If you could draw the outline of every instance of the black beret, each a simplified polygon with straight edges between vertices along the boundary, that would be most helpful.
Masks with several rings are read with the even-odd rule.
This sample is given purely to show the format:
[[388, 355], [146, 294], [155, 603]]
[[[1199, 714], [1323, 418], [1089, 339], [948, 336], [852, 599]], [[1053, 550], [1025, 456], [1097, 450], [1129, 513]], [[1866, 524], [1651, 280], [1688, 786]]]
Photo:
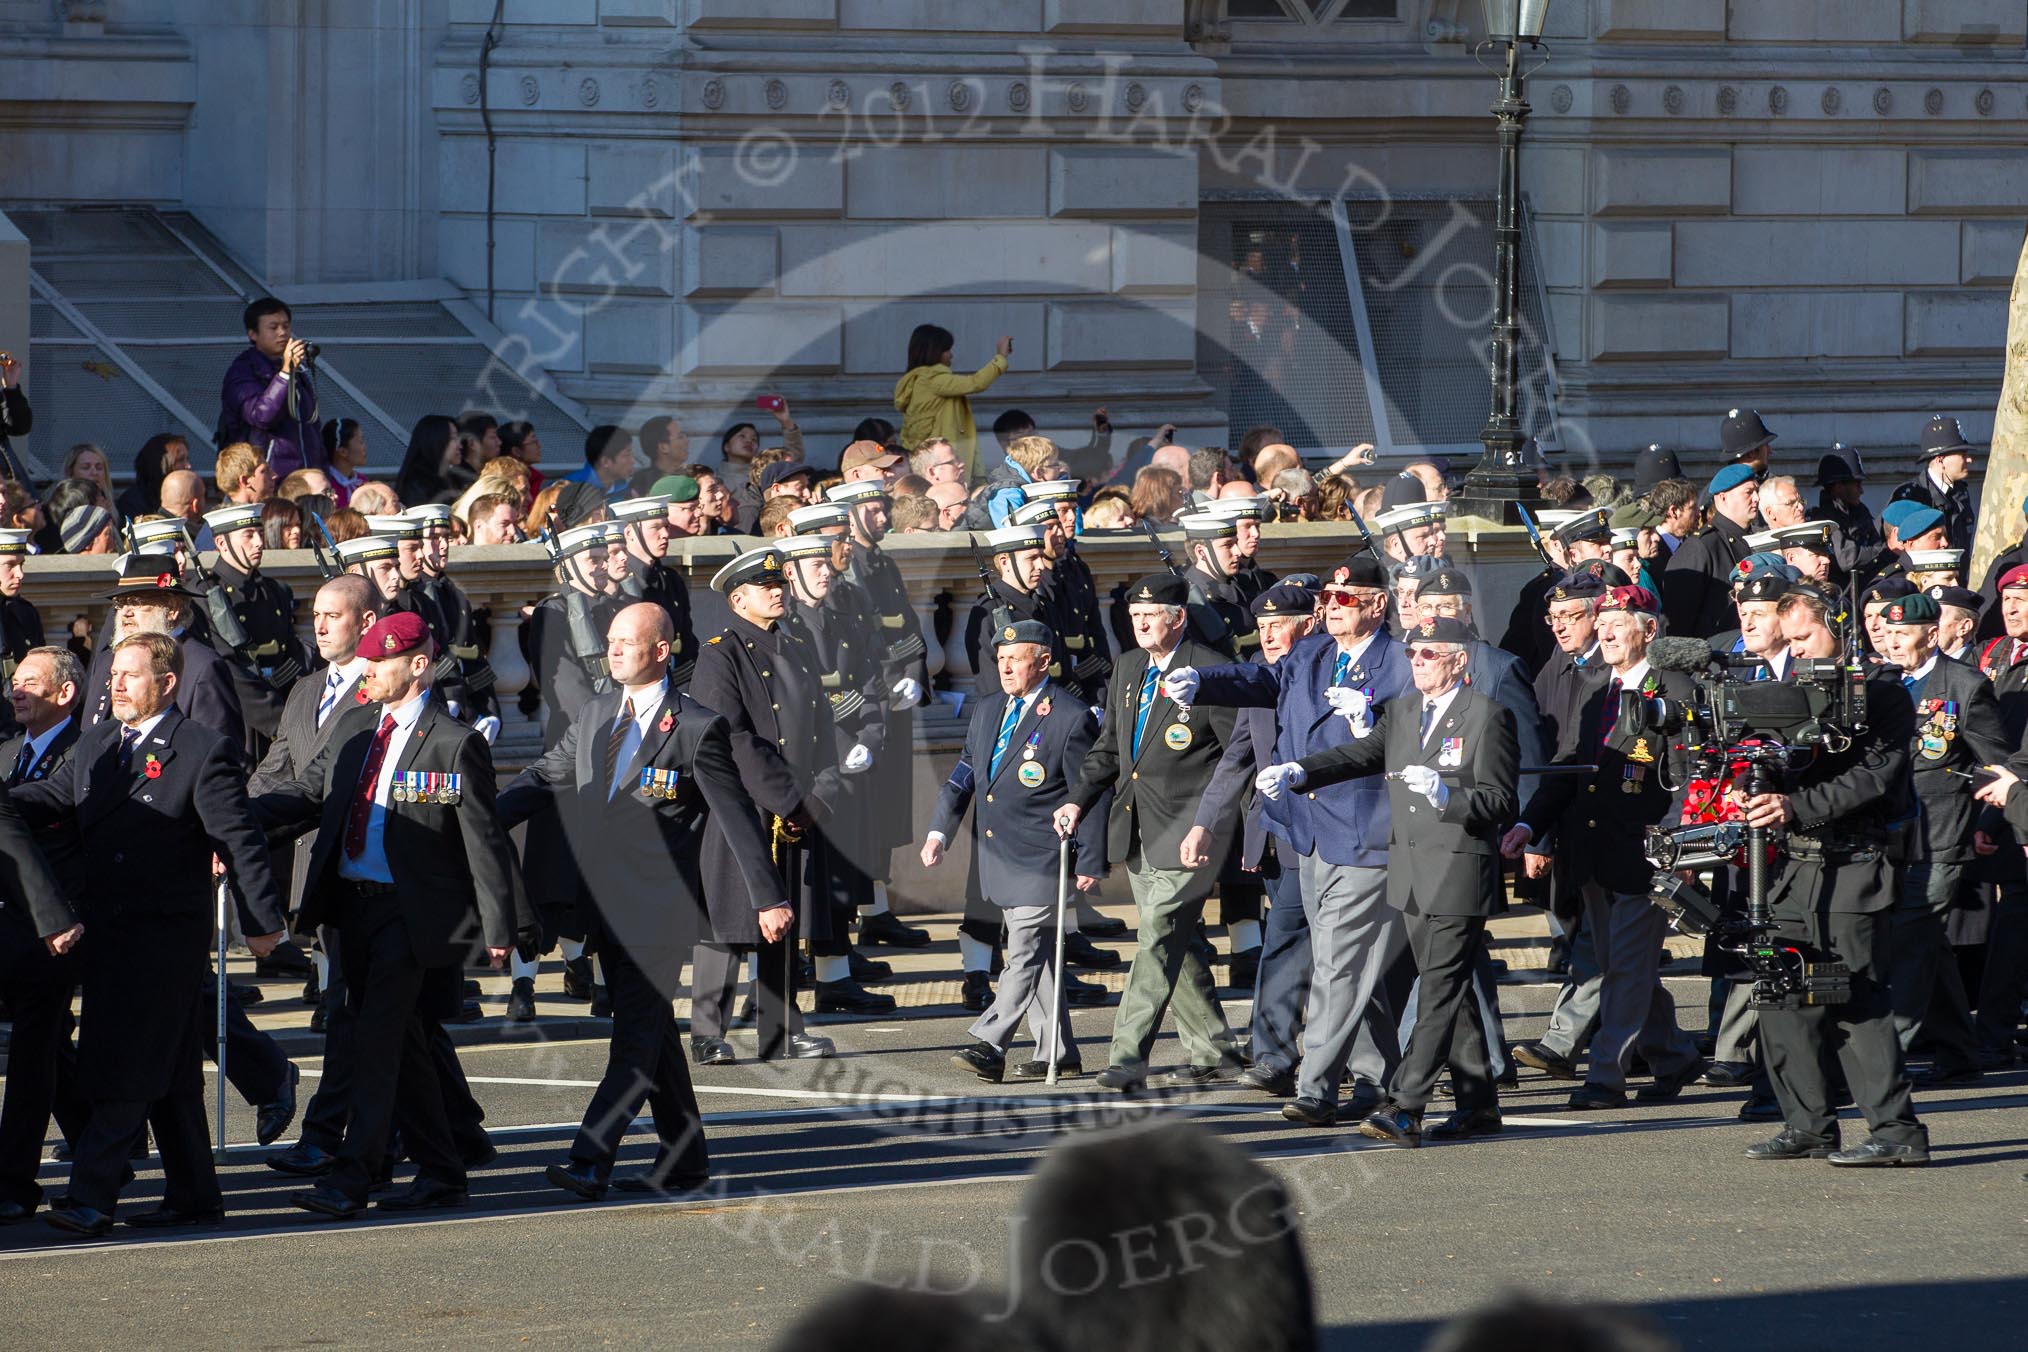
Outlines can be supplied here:
[[1314, 612], [1317, 597], [1313, 592], [1303, 587], [1283, 582], [1263, 590], [1252, 602], [1251, 612], [1257, 618], [1304, 616]]
[[1155, 604], [1171, 606], [1185, 606], [1188, 601], [1188, 586], [1184, 580], [1170, 573], [1164, 572], [1145, 576], [1132, 584], [1125, 597], [1129, 604]]
[[1465, 645], [1474, 641], [1477, 637], [1473, 627], [1461, 619], [1439, 616], [1430, 616], [1408, 629], [1406, 637], [1410, 640]]
[[1054, 636], [1048, 625], [1039, 620], [1024, 619], [1002, 626], [994, 635], [993, 646], [996, 650], [1001, 646], [1025, 643], [1037, 644], [1046, 649], [1054, 649]]
[[1351, 556], [1347, 561], [1336, 568], [1324, 583], [1325, 587], [1352, 587], [1385, 590], [1390, 586], [1387, 571], [1371, 554], [1362, 552]]
[[1895, 575], [1878, 579], [1863, 590], [1860, 599], [1863, 606], [1902, 598], [1914, 594], [1916, 589], [1905, 576]]

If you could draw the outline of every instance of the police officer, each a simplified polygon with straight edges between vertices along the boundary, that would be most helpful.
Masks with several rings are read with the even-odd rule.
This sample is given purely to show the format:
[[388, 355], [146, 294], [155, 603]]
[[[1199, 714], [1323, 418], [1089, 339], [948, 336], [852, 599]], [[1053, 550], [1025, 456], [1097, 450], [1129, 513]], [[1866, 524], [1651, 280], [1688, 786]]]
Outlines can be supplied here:
[[[1511, 712], [1463, 684], [1473, 631], [1462, 621], [1432, 615], [1417, 625], [1411, 655], [1415, 695], [1403, 694], [1354, 724], [1351, 743], [1261, 772], [1259, 788], [1269, 796], [1386, 770], [1392, 810], [1387, 893], [1389, 904], [1403, 913], [1420, 984], [1419, 1016], [1384, 1100], [1360, 1125], [1361, 1134], [1409, 1147], [1421, 1144], [1423, 1114], [1444, 1068], [1449, 1066], [1457, 1111], [1428, 1134], [1456, 1139], [1502, 1131], [1487, 1036], [1471, 1001], [1488, 919], [1506, 908], [1499, 849], [1501, 831], [1515, 813], [1519, 754]], [[1283, 1108], [1285, 1118], [1311, 1124], [1335, 1120], [1336, 1103], [1299, 1099]]]
[[1968, 887], [1977, 809], [1970, 772], [1979, 766], [2002, 763], [2012, 751], [1991, 685], [1980, 673], [1938, 650], [1938, 602], [1918, 593], [1889, 604], [1883, 615], [1889, 661], [1900, 668], [1902, 684], [1914, 702], [1916, 728], [1911, 748], [1914, 789], [1921, 811], [1914, 847], [1900, 877], [1900, 893], [1890, 917], [1888, 980], [1896, 1029], [1904, 1056], [1920, 1041], [1932, 1048], [1933, 1068], [1916, 1083], [1939, 1085], [1977, 1080], [1981, 1072], [1969, 1004], [1945, 925]]
[[[0, 530], [0, 700], [4, 700], [17, 665], [29, 650], [44, 643], [44, 633], [39, 611], [23, 594], [25, 563], [33, 532], [25, 530]], [[10, 707], [0, 709], [0, 735], [12, 734], [19, 726]]]
[[1884, 537], [1864, 499], [1864, 470], [1861, 455], [1836, 442], [1820, 459], [1817, 472], [1818, 502], [1809, 514], [1811, 519], [1832, 522], [1839, 545], [1837, 564], [1848, 575], [1870, 576], [1884, 548]]
[[1109, 1068], [1098, 1076], [1100, 1087], [1130, 1091], [1148, 1082], [1147, 1058], [1165, 1008], [1173, 1009], [1189, 1060], [1164, 1080], [1181, 1087], [1234, 1078], [1241, 1068], [1206, 965], [1191, 945], [1215, 874], [1212, 867], [1226, 855], [1233, 821], [1186, 858], [1183, 848], [1194, 814], [1233, 730], [1231, 711], [1180, 705], [1159, 687], [1166, 668], [1210, 665], [1220, 654], [1186, 637], [1187, 583], [1164, 573], [1145, 577], [1128, 588], [1127, 600], [1139, 647], [1116, 663], [1100, 735], [1085, 760], [1078, 783], [1053, 816], [1059, 835], [1067, 836], [1113, 791], [1107, 838], [1109, 862], [1126, 864], [1140, 916], [1139, 945], [1116, 1022]]
[[[784, 876], [802, 935], [815, 939], [831, 936], [831, 909], [820, 881], [827, 875], [829, 847], [820, 826], [838, 798], [840, 780], [831, 717], [814, 654], [797, 634], [780, 623], [786, 608], [786, 564], [778, 541], [739, 554], [712, 577], [711, 588], [726, 598], [732, 617], [726, 628], [703, 643], [690, 694], [727, 721], [740, 780], [763, 815], [774, 862]], [[793, 932], [757, 911], [745, 894], [745, 867], [719, 832], [706, 835], [701, 872], [710, 926], [693, 954], [692, 1056], [701, 1065], [731, 1064], [735, 1057], [725, 1034], [738, 967], [735, 956], [752, 953], [758, 962], [760, 1056], [827, 1057], [836, 1051], [829, 1039], [805, 1033], [793, 994]]]
[[811, 943], [818, 1011], [874, 1015], [893, 1011], [894, 997], [869, 991], [859, 983], [891, 978], [889, 965], [854, 956], [849, 940], [850, 924], [873, 893], [870, 867], [887, 850], [872, 848], [876, 814], [866, 782], [887, 750], [886, 685], [880, 651], [883, 640], [869, 621], [864, 594], [840, 579], [836, 554], [851, 547], [844, 535], [843, 507], [822, 503], [793, 511], [791, 523], [803, 532], [779, 541], [789, 583], [789, 606], [781, 622], [811, 655], [823, 691], [841, 786], [822, 830], [830, 845], [828, 870], [812, 880], [824, 893], [831, 908], [831, 936]]
[[1719, 470], [1706, 486], [1712, 509], [1710, 524], [1684, 541], [1672, 556], [1661, 578], [1664, 609], [1670, 635], [1707, 638], [1729, 626], [1729, 581], [1734, 568], [1751, 550], [1745, 539], [1756, 523], [1758, 490], [1755, 473], [1747, 464], [1733, 463]]
[[[1865, 690], [1868, 726], [1842, 749], [1823, 748], [1790, 775], [1780, 791], [1747, 797], [1742, 804], [1748, 824], [1785, 830], [1786, 849], [1769, 895], [1780, 938], [1799, 946], [1812, 961], [1835, 957], [1851, 970], [1852, 998], [1844, 1004], [1762, 1008], [1759, 1016], [1767, 1064], [1787, 1124], [1781, 1134], [1746, 1151], [1755, 1160], [1827, 1158], [1835, 1165], [1920, 1165], [1928, 1160], [1927, 1134], [1915, 1116], [1886, 984], [1890, 911], [1896, 901], [1886, 854], [1890, 823], [1904, 812], [1910, 796], [1909, 753], [1917, 727], [1910, 697], [1893, 675], [1869, 673]], [[1798, 658], [1821, 659], [1840, 657], [1837, 598], [1802, 582], [1781, 603], [1782, 632]], [[1834, 1052], [1871, 1132], [1867, 1140], [1840, 1150], [1836, 1115], [1825, 1074], [1827, 1057]]]
[[307, 654], [294, 626], [295, 599], [289, 586], [259, 571], [265, 547], [260, 503], [229, 504], [204, 515], [218, 553], [199, 599], [208, 620], [208, 638], [231, 669], [248, 735], [248, 751], [255, 760], [275, 734], [288, 689], [306, 668]]
[[860, 907], [859, 943], [918, 948], [930, 943], [928, 930], [904, 924], [892, 913], [888, 893], [892, 877], [892, 850], [913, 840], [915, 708], [922, 702], [929, 679], [921, 623], [896, 563], [881, 545], [889, 529], [891, 503], [883, 477], [876, 476], [831, 486], [826, 500], [848, 511], [849, 556], [841, 578], [870, 606], [866, 617], [873, 623], [887, 706], [888, 754], [877, 758], [864, 787], [871, 814], [868, 852], [874, 896]]
[[[628, 568], [618, 587], [624, 600], [652, 602], [668, 614], [673, 633], [670, 677], [679, 691], [687, 689], [693, 673], [698, 645], [688, 587], [681, 572], [666, 564], [672, 539], [670, 498], [657, 493], [613, 503], [608, 510], [620, 527]], [[695, 483], [691, 481], [689, 502], [695, 501]]]
[[1919, 455], [1923, 467], [1913, 479], [1896, 487], [1892, 495], [1892, 501], [1912, 500], [1937, 509], [1943, 516], [1947, 546], [1970, 551], [1975, 534], [1977, 514], [1969, 483], [1976, 448], [1967, 441], [1957, 419], [1939, 413], [1929, 420], [1920, 436]]
[[1722, 418], [1720, 432], [1720, 450], [1728, 462], [1745, 465], [1757, 481], [1765, 478], [1769, 471], [1772, 443], [1778, 438], [1755, 409], [1733, 408]]
[[[1015, 1080], [1043, 1079], [1054, 1062], [1060, 1075], [1081, 1073], [1065, 1001], [1052, 1025], [1050, 1012], [1056, 1001], [1051, 942], [1057, 919], [1058, 871], [1041, 865], [1058, 847], [1051, 813], [1073, 788], [1099, 728], [1088, 703], [1048, 678], [1054, 635], [1037, 620], [1004, 625], [993, 637], [1001, 694], [978, 699], [963, 752], [942, 790], [920, 855], [926, 869], [941, 865], [947, 845], [972, 807], [971, 835], [979, 891], [1001, 912], [1006, 928], [1006, 962], [994, 1000], [967, 1032], [974, 1042], [951, 1057], [954, 1064], [991, 1083], [1008, 1074], [1005, 1056], [1024, 1018], [1037, 1042], [1037, 1056], [1012, 1068]], [[1075, 869], [1077, 890], [1090, 891], [1105, 873], [1104, 813], [1093, 812], [1077, 829]]]

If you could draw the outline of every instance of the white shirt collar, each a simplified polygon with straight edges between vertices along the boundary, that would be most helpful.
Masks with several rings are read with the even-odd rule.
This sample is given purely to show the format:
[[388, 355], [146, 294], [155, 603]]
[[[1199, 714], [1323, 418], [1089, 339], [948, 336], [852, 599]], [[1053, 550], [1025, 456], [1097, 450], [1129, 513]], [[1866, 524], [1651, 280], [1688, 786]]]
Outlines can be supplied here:
[[1650, 665], [1645, 656], [1641, 661], [1623, 675], [1617, 675], [1623, 688], [1630, 689], [1637, 689], [1646, 678], [1650, 670]]
[[1382, 631], [1377, 629], [1375, 631], [1356, 641], [1348, 648], [1342, 639], [1335, 639], [1338, 653], [1349, 659], [1348, 665], [1353, 666], [1359, 665], [1365, 654]]
[[1936, 459], [1932, 458], [1929, 463], [1926, 476], [1930, 482], [1940, 494], [1948, 494], [1951, 490], [1951, 485], [1946, 484], [1938, 473], [1938, 463]]
[[1423, 697], [1421, 705], [1431, 711], [1429, 724], [1432, 731], [1440, 723], [1450, 707], [1464, 687], [1462, 679], [1446, 691], [1436, 697]]
[[38, 736], [30, 736], [27, 741], [27, 748], [31, 765], [42, 756], [51, 743], [73, 720], [71, 716], [67, 716]]
[[1911, 679], [1920, 680], [1926, 677], [1936, 666], [1940, 655], [1940, 650], [1933, 650], [1929, 658], [1918, 668], [1904, 673]]
[[383, 717], [391, 714], [395, 720], [396, 728], [405, 733], [413, 730], [419, 721], [429, 701], [429, 696], [426, 692], [404, 705], [391, 709], [383, 705], [381, 710]]
[[622, 691], [623, 699], [634, 699], [633, 710], [634, 721], [644, 729], [666, 702], [668, 691], [668, 681], [665, 677], [654, 685], [646, 688], [638, 696], [629, 691]]
[[136, 734], [135, 741], [145, 740], [166, 716], [169, 710], [165, 709], [133, 725], [123, 725], [123, 732], [130, 726], [132, 731]]

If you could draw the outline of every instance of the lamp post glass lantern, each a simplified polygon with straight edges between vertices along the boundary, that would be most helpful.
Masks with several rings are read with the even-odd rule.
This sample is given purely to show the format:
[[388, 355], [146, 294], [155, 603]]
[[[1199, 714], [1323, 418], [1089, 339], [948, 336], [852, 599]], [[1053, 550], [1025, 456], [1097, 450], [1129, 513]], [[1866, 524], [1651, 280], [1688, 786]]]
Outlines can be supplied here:
[[1518, 59], [1522, 45], [1539, 49], [1550, 0], [1484, 0], [1488, 45], [1502, 55], [1500, 97], [1493, 107], [1499, 146], [1499, 180], [1496, 198], [1495, 247], [1496, 302], [1491, 337], [1492, 409], [1481, 436], [1486, 451], [1463, 485], [1458, 511], [1507, 524], [1519, 524], [1519, 506], [1539, 503], [1536, 477], [1519, 417], [1519, 277], [1520, 239], [1518, 162], [1522, 128], [1530, 108], [1524, 97], [1525, 77]]

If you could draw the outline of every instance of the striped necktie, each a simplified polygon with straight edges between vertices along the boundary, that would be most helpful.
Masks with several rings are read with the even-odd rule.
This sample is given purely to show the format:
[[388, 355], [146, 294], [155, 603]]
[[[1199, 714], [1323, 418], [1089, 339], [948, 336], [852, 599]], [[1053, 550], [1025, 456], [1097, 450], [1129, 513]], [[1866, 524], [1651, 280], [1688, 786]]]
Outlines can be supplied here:
[[1335, 687], [1343, 684], [1349, 670], [1350, 656], [1348, 652], [1341, 651], [1335, 659], [1331, 684]]
[[1135, 722], [1132, 749], [1133, 755], [1137, 757], [1140, 753], [1142, 738], [1154, 697], [1160, 673], [1151, 660], [1148, 666], [1140, 692], [1140, 700]]
[[613, 791], [612, 779], [618, 768], [619, 754], [635, 718], [630, 697], [623, 697], [621, 709], [610, 731], [604, 754], [604, 765], [605, 777], [609, 787], [609, 799]]
[[316, 725], [321, 729], [334, 708], [343, 683], [343, 678], [339, 670], [334, 667], [327, 676], [326, 686], [316, 712]]
[[1021, 716], [1024, 701], [1019, 697], [1014, 697], [1010, 700], [989, 761], [989, 779], [995, 777]]

